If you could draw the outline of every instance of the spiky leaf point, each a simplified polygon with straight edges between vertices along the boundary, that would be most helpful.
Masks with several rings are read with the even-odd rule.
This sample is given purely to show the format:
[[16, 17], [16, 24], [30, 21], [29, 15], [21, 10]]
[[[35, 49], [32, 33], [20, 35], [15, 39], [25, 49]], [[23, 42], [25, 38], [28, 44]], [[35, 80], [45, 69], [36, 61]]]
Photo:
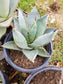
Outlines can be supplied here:
[[35, 6], [32, 11], [28, 14], [27, 20], [28, 24], [32, 25], [35, 20], [35, 18], [38, 19], [40, 18], [40, 16]]
[[57, 30], [52, 32], [51, 32], [43, 35], [39, 37], [31, 44], [28, 46], [37, 47], [43, 46], [49, 43], [50, 41], [51, 43], [51, 41], [54, 37], [57, 32]]
[[34, 60], [36, 57], [38, 53], [37, 50], [30, 50], [32, 51], [28, 50], [22, 50], [22, 51], [25, 55], [30, 61], [34, 62]]
[[6, 28], [2, 27], [0, 27], [0, 40], [1, 38], [6, 32]]
[[55, 28], [47, 28], [44, 33], [44, 34], [49, 33], [55, 31], [56, 33], [54, 35], [52, 40], [54, 40], [54, 36], [57, 34], [58, 30]]
[[46, 15], [42, 17], [36, 21], [37, 27], [37, 29], [36, 38], [40, 36], [44, 33], [46, 25], [47, 25], [48, 17], [50, 15]]
[[29, 33], [29, 37], [30, 43], [34, 41], [36, 35], [37, 27], [37, 26], [35, 21], [31, 28]]
[[7, 17], [9, 13], [9, 10], [10, 0], [0, 0], [0, 17]]
[[5, 21], [0, 23], [0, 26], [7, 27], [9, 26], [12, 20], [12, 17], [11, 17]]
[[49, 53], [43, 48], [39, 48], [38, 51], [38, 55], [42, 57], [50, 57]]
[[20, 50], [21, 51], [17, 46], [14, 41], [10, 41], [6, 43], [3, 45], [4, 48], [16, 50]]
[[44, 32], [44, 34], [52, 32], [56, 30], [56, 28], [47, 28]]
[[25, 17], [22, 11], [23, 10], [18, 9], [18, 17], [20, 28], [20, 29], [25, 28], [27, 28], [26, 25]]
[[10, 8], [9, 13], [10, 15], [13, 11], [14, 13], [14, 9], [15, 10], [19, 0], [10, 0], [10, 7], [9, 10]]
[[27, 44], [27, 42], [24, 36], [19, 32], [15, 30], [13, 30], [13, 37], [15, 42], [18, 47], [25, 49], [30, 49]]

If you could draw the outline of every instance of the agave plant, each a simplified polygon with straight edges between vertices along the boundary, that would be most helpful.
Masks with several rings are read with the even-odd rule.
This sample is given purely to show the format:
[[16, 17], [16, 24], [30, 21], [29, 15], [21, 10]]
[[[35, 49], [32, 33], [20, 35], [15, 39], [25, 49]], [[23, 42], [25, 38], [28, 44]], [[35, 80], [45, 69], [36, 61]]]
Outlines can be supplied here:
[[6, 29], [5, 27], [9, 26], [12, 20], [14, 11], [18, 3], [18, 0], [0, 0], [0, 39], [1, 37], [4, 33], [5, 33]]
[[45, 50], [44, 46], [48, 44], [53, 39], [56, 34], [58, 30], [57, 30], [54, 28], [48, 28], [46, 29], [47, 22], [48, 20], [48, 16], [50, 15], [46, 15], [41, 17], [40, 16], [36, 8], [34, 6], [34, 9], [30, 12], [32, 13], [29, 13], [27, 17], [26, 17], [22, 11], [23, 10], [19, 10], [18, 8], [18, 18], [15, 18], [14, 21], [14, 27], [12, 31], [13, 32], [13, 36], [14, 40], [12, 41], [10, 41], [4, 44], [3, 46], [6, 48], [16, 50], [22, 51], [25, 56], [31, 61], [34, 62], [34, 60], [37, 56], [38, 55], [44, 57], [50, 57], [49, 53]]

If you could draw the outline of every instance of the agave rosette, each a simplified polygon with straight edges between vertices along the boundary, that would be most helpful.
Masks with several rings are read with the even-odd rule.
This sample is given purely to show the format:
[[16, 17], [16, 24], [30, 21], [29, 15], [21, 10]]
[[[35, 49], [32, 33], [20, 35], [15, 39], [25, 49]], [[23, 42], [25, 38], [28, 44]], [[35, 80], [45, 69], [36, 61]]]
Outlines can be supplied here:
[[41, 17], [40, 16], [36, 8], [34, 6], [34, 8], [31, 12], [31, 14], [30, 12], [26, 18], [25, 14], [21, 11], [23, 10], [18, 9], [18, 18], [15, 18], [14, 21], [13, 35], [14, 41], [10, 41], [4, 44], [4, 47], [9, 49], [18, 50], [24, 52], [22, 53], [26, 55], [25, 56], [31, 61], [34, 62], [34, 60], [37, 56], [38, 55], [44, 57], [49, 57], [50, 56], [48, 52], [45, 50], [44, 46], [48, 44], [53, 39], [56, 34], [58, 30], [57, 30], [54, 28], [46, 28], [47, 23], [48, 19], [48, 16], [50, 15], [46, 15]]

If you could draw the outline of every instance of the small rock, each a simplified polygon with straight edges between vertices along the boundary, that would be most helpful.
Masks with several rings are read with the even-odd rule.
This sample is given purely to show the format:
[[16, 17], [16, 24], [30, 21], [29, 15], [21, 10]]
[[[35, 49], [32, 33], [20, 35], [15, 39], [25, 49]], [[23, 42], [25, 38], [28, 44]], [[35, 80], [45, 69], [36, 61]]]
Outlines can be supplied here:
[[50, 22], [50, 23], [54, 23], [55, 22], [55, 18], [53, 18]]
[[14, 63], [18, 62], [18, 60], [17, 58], [14, 62]]

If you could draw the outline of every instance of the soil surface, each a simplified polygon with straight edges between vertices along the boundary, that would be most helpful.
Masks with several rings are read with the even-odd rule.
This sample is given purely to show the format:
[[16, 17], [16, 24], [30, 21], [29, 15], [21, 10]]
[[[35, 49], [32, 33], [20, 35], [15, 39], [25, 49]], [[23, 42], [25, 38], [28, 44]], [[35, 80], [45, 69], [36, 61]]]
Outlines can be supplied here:
[[[0, 47], [0, 60], [4, 59], [4, 55], [3, 55], [3, 49]], [[1, 45], [0, 45], [1, 46]]]
[[14, 70], [6, 61], [5, 59], [1, 60], [0, 61], [0, 70], [4, 73], [9, 77]]
[[27, 69], [30, 69], [38, 67], [43, 64], [43, 63], [45, 59], [46, 58], [43, 58], [39, 56], [37, 56], [34, 62], [35, 63], [33, 63], [27, 59], [27, 57], [20, 51], [15, 51], [11, 50], [10, 52], [10, 56], [14, 63], [19, 66]]
[[29, 74], [20, 72], [10, 81], [10, 84], [24, 84], [25, 81]]
[[[34, 77], [30, 84], [60, 84], [61, 74], [60, 72], [56, 71], [48, 70], [50, 71], [45, 71], [40, 73], [36, 76]], [[63, 84], [63, 83], [62, 82], [62, 84]]]
[[51, 7], [52, 11], [56, 11], [57, 12], [60, 8], [60, 6], [58, 2], [54, 2], [51, 6], [50, 4], [50, 9]]
[[17, 71], [8, 64], [5, 59], [1, 60], [0, 61], [0, 70], [7, 75], [10, 81], [10, 84], [24, 84], [25, 79], [27, 78], [29, 74], [21, 72], [19, 72]]

